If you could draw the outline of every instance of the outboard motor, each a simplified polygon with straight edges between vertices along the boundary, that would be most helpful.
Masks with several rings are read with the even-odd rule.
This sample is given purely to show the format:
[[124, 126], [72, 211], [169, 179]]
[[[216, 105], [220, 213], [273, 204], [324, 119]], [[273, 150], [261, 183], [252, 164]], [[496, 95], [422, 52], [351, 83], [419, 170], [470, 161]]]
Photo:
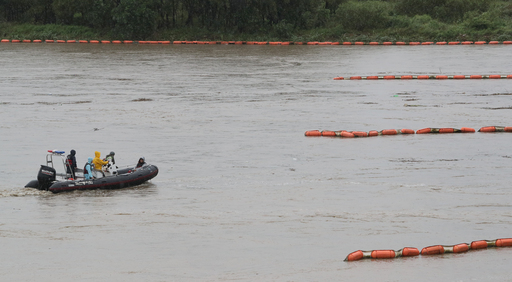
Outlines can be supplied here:
[[37, 177], [39, 185], [38, 189], [44, 190], [48, 190], [50, 186], [51, 186], [56, 179], [56, 170], [52, 167], [41, 165], [39, 172]]

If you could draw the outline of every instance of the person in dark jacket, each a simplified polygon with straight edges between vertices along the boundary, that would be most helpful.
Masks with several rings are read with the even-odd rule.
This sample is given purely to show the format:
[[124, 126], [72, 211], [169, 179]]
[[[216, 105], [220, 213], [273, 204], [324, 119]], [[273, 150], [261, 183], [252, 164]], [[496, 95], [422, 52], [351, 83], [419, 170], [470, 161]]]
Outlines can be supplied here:
[[77, 164], [75, 154], [76, 156], [76, 151], [72, 149], [66, 159], [67, 165], [66, 164], [68, 174], [71, 174], [71, 178], [75, 179], [75, 173], [77, 168]]
[[146, 165], [145, 161], [145, 158], [143, 157], [141, 157], [138, 162], [136, 166], [136, 168], [142, 167], [145, 163]]

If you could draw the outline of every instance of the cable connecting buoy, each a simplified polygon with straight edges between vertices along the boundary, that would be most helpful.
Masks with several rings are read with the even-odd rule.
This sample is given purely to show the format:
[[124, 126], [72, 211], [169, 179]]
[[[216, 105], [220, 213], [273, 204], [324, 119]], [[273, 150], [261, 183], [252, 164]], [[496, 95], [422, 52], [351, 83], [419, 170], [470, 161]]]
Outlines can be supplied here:
[[512, 132], [512, 127], [494, 126], [487, 126], [479, 129], [478, 132]]
[[354, 261], [362, 259], [388, 259], [402, 257], [417, 256], [420, 254], [417, 248], [406, 247], [397, 251], [391, 250], [381, 250], [363, 251], [359, 250], [352, 253], [348, 255], [345, 259], [345, 261]]
[[451, 128], [427, 128], [421, 129], [416, 131], [416, 134], [438, 133], [474, 133], [475, 131], [475, 129], [466, 127], [462, 127], [461, 129]]

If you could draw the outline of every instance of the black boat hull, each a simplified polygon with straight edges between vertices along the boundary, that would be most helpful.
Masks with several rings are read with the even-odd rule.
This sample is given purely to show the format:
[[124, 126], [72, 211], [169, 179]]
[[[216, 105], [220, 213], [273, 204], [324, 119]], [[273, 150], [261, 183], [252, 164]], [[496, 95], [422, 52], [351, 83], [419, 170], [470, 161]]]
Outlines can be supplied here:
[[[158, 168], [153, 165], [147, 165], [140, 168], [132, 169], [119, 170], [117, 175], [104, 177], [102, 178], [87, 180], [79, 180], [57, 181], [50, 186], [49, 186], [48, 190], [55, 193], [69, 191], [78, 190], [101, 189], [119, 189], [139, 185], [157, 176], [158, 172]], [[33, 180], [24, 187], [39, 188], [39, 184], [37, 180]]]

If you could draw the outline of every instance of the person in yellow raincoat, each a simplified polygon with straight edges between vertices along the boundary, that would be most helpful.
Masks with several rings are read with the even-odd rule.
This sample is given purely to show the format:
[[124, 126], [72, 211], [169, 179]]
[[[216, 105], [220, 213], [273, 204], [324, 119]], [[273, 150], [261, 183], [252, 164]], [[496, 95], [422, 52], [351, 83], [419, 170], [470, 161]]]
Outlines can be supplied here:
[[[95, 151], [95, 157], [93, 160], [94, 168], [96, 171], [101, 172], [102, 176], [104, 176], [102, 169], [103, 165], [109, 164], [108, 163], [108, 161], [105, 161], [100, 158], [101, 153], [97, 151]], [[97, 175], [99, 176], [98, 173]], [[97, 178], [99, 178], [98, 176]], [[94, 172], [93, 173], [94, 175]]]

